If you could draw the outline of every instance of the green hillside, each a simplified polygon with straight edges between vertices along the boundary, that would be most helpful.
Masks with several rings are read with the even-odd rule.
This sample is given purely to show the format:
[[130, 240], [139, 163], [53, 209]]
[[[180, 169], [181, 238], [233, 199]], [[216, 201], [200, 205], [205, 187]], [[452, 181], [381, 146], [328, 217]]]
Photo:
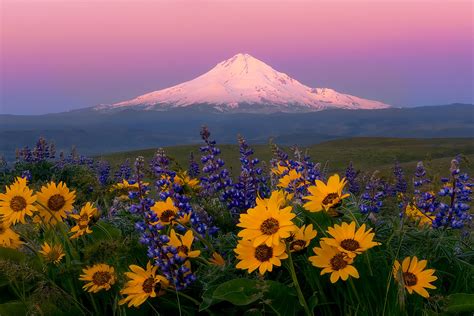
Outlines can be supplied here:
[[[375, 170], [388, 171], [392, 166], [394, 161], [397, 160], [408, 169], [414, 168], [417, 161], [423, 160], [427, 166], [435, 172], [445, 174], [453, 155], [462, 154], [468, 159], [462, 169], [473, 172], [474, 166], [470, 161], [474, 161], [474, 138], [447, 138], [425, 139], [379, 138], [351, 138], [341, 140], [329, 141], [318, 144], [299, 148], [304, 152], [307, 152], [313, 160], [327, 166], [328, 171], [342, 171], [351, 160], [356, 168], [371, 171]], [[163, 147], [167, 154], [180, 166], [187, 169], [189, 153], [193, 152], [198, 159], [200, 155], [199, 150], [200, 145]], [[118, 164], [128, 158], [132, 160], [138, 156], [143, 156], [148, 160], [152, 157], [156, 150], [157, 148], [115, 153], [102, 156], [102, 158], [110, 161], [113, 165]], [[238, 145], [217, 145], [222, 151], [222, 157], [225, 161], [228, 168], [238, 171], [240, 166]], [[267, 162], [271, 159], [271, 149], [269, 145], [252, 145], [256, 157]], [[291, 152], [290, 147], [282, 147], [286, 152]]]

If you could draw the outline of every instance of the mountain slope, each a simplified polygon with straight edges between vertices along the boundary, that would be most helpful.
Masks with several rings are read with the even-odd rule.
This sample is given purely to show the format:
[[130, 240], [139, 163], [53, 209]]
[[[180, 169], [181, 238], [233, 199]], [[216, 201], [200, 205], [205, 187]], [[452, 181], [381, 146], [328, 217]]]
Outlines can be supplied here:
[[415, 137], [420, 138], [451, 137], [472, 137], [474, 133], [474, 105], [452, 104], [453, 105], [413, 108], [392, 108], [373, 111], [331, 110], [307, 113], [285, 113], [263, 114], [237, 113], [233, 114], [200, 111], [194, 108], [179, 108], [162, 112], [127, 109], [120, 111], [97, 112], [90, 109], [86, 110], [37, 116], [0, 115], [0, 156], [4, 155], [9, 159], [14, 159], [15, 149], [26, 145], [32, 147], [40, 136], [44, 137], [55, 142], [58, 151], [68, 149], [74, 144], [81, 153], [90, 154], [184, 144], [201, 143], [199, 132], [202, 125], [208, 125], [214, 137], [219, 143], [234, 143], [237, 135], [241, 134], [251, 143], [267, 143], [270, 138], [281, 145], [306, 144], [313, 144], [332, 139], [352, 137]]
[[285, 74], [277, 71], [263, 62], [247, 54], [238, 54], [220, 63], [206, 73], [194, 79], [172, 87], [142, 95], [134, 99], [110, 105], [101, 105], [96, 107], [97, 110], [123, 109], [132, 107], [147, 110], [160, 110], [201, 105], [206, 105], [217, 110], [227, 112], [300, 112], [317, 111], [330, 108], [357, 109], [378, 109], [390, 107], [383, 103], [340, 93], [328, 88], [310, 88]]

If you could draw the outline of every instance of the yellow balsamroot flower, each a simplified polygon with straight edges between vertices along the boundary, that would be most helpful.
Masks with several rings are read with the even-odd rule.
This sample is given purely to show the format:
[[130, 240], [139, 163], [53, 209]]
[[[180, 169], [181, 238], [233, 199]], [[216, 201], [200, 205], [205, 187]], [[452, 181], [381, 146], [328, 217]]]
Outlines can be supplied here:
[[223, 266], [225, 265], [225, 261], [224, 259], [219, 253], [215, 252], [214, 252], [211, 259], [209, 259], [209, 262], [211, 262], [211, 264], [218, 266]]
[[316, 185], [307, 187], [311, 195], [304, 197], [305, 200], [309, 200], [309, 202], [305, 203], [303, 207], [312, 212], [318, 212], [323, 210], [327, 211], [331, 208], [339, 205], [343, 199], [348, 197], [351, 194], [343, 194], [342, 191], [347, 182], [343, 177], [342, 181], [337, 173], [336, 175], [331, 176], [326, 184], [320, 180], [316, 180]]
[[94, 207], [92, 203], [88, 202], [82, 207], [79, 214], [71, 214], [69, 218], [75, 219], [76, 225], [72, 227], [70, 231], [73, 235], [69, 238], [73, 239], [77, 238], [83, 235], [92, 233], [89, 227], [90, 220], [97, 214], [97, 208]]
[[278, 245], [281, 239], [289, 237], [292, 231], [297, 229], [296, 225], [291, 220], [297, 215], [292, 212], [292, 207], [288, 206], [281, 209], [283, 200], [280, 198], [280, 194], [274, 192], [270, 198], [265, 203], [261, 203], [248, 210], [246, 214], [241, 214], [238, 225], [236, 226], [245, 228], [238, 233], [238, 236], [247, 240], [251, 240], [254, 246], [257, 246], [264, 243], [270, 247], [273, 245]]
[[349, 257], [344, 253], [340, 252], [336, 247], [333, 247], [321, 241], [320, 247], [314, 247], [313, 250], [316, 255], [308, 258], [312, 265], [324, 269], [321, 271], [321, 275], [328, 273], [331, 273], [330, 279], [331, 283], [336, 283], [340, 278], [344, 281], [346, 281], [350, 275], [355, 278], [359, 278], [359, 274], [356, 268], [350, 264], [353, 264], [353, 259]]
[[281, 176], [289, 171], [289, 168], [286, 166], [279, 164], [277, 166], [271, 169], [271, 171], [273, 174]]
[[187, 231], [184, 236], [178, 234], [177, 235], [173, 228], [170, 233], [170, 240], [167, 244], [176, 248], [180, 257], [187, 258], [194, 258], [199, 256], [201, 252], [200, 250], [191, 251], [192, 245], [194, 238], [193, 232], [190, 230]]
[[421, 226], [428, 225], [432, 225], [432, 223], [433, 219], [429, 213], [424, 213], [417, 208], [414, 204], [410, 203], [406, 206], [405, 213], [408, 217], [409, 218], [414, 221], [418, 221], [419, 225]]
[[237, 259], [241, 261], [235, 267], [239, 269], [246, 270], [250, 273], [258, 269], [260, 274], [263, 275], [267, 271], [271, 272], [273, 270], [273, 266], [281, 266], [281, 260], [288, 258], [288, 254], [285, 252], [286, 248], [284, 243], [279, 243], [278, 245], [268, 246], [263, 244], [256, 246], [249, 240], [240, 240], [234, 251], [237, 255]]
[[157, 267], [148, 262], [147, 265], [146, 270], [136, 265], [130, 265], [129, 268], [132, 272], [126, 272], [125, 275], [129, 279], [120, 293], [127, 296], [119, 301], [119, 306], [128, 303], [128, 307], [135, 306], [133, 307], [138, 307], [142, 304], [149, 298], [164, 294], [164, 289], [169, 286], [169, 282], [165, 277], [156, 274]]
[[322, 238], [321, 240], [330, 246], [337, 247], [339, 251], [346, 253], [348, 257], [353, 258], [357, 255], [375, 246], [381, 245], [379, 244], [381, 243], [372, 241], [375, 235], [370, 227], [367, 231], [364, 223], [356, 232], [356, 223], [354, 221], [349, 224], [343, 222], [342, 225], [335, 224], [333, 227], [329, 227], [327, 231], [334, 238]]
[[58, 184], [51, 182], [46, 185], [42, 187], [40, 192], [37, 193], [38, 201], [41, 206], [39, 209], [41, 218], [42, 216], [47, 223], [55, 223], [62, 220], [67, 217], [67, 212], [72, 211], [76, 195], [75, 196], [75, 191], [70, 191], [66, 184], [62, 182]]
[[283, 188], [290, 188], [295, 189], [305, 185], [307, 182], [303, 179], [301, 174], [295, 170], [291, 169], [288, 174], [282, 177], [279, 181], [279, 182], [277, 186]]
[[262, 198], [258, 196], [256, 199], [256, 205], [266, 207], [270, 202], [270, 204], [274, 204], [276, 203], [282, 206], [288, 206], [290, 202], [293, 198], [294, 194], [288, 193], [287, 191], [281, 190], [275, 190], [277, 191], [272, 191], [271, 197], [267, 198]]
[[106, 264], [96, 264], [91, 267], [88, 267], [82, 270], [83, 274], [80, 276], [79, 280], [87, 282], [83, 287], [84, 290], [89, 292], [96, 293], [102, 290], [108, 291], [111, 287], [116, 281], [116, 277], [115, 273], [114, 268]]
[[4, 221], [14, 224], [19, 223], [26, 223], [26, 216], [31, 216], [36, 209], [36, 208], [33, 204], [37, 198], [33, 193], [33, 192], [26, 184], [26, 179], [18, 177], [12, 185], [6, 187], [6, 193], [0, 193], [0, 215], [2, 215]]
[[20, 236], [10, 227], [10, 223], [0, 221], [0, 247], [17, 249], [24, 243], [20, 240]]
[[193, 213], [187, 213], [182, 215], [177, 218], [177, 222], [178, 222], [183, 225], [184, 225], [190, 222], [192, 214]]
[[[136, 182], [132, 184], [128, 180], [124, 179], [123, 178], [122, 182], [117, 183], [111, 187], [110, 191], [118, 194], [120, 199], [124, 200], [128, 200], [128, 193], [138, 191], [139, 187], [138, 183]], [[143, 185], [149, 185], [149, 183], [143, 182]]]
[[429, 294], [426, 288], [433, 289], [437, 288], [430, 283], [438, 279], [433, 275], [435, 271], [434, 269], [430, 269], [424, 270], [427, 264], [427, 260], [422, 260], [418, 261], [418, 259], [415, 255], [414, 257], [406, 257], [401, 264], [396, 260], [393, 267], [393, 274], [395, 279], [407, 289], [411, 295], [414, 291], [420, 295], [425, 298], [429, 297]]
[[289, 241], [290, 242], [289, 247], [291, 252], [297, 252], [302, 250], [308, 246], [311, 240], [315, 238], [317, 234], [317, 231], [313, 229], [313, 225], [311, 224], [309, 225], [300, 227], [290, 236]]
[[138, 183], [133, 183], [133, 184], [129, 182], [125, 179], [123, 179], [122, 182], [119, 182], [112, 186], [110, 190], [113, 191], [134, 191], [138, 190]]
[[40, 251], [39, 252], [47, 263], [53, 263], [57, 266], [65, 255], [63, 248], [60, 244], [52, 245], [52, 246], [46, 242], [44, 242]]
[[174, 205], [173, 200], [169, 197], [163, 202], [164, 201], [155, 202], [155, 204], [150, 208], [157, 216], [159, 220], [157, 222], [151, 223], [154, 225], [158, 224], [167, 225], [171, 224], [172, 222], [176, 217], [178, 212], [178, 208]]
[[174, 182], [179, 185], [182, 186], [187, 186], [192, 189], [197, 189], [199, 186], [199, 180], [197, 179], [191, 178], [188, 176], [186, 171], [185, 171], [181, 173], [178, 173], [174, 179]]

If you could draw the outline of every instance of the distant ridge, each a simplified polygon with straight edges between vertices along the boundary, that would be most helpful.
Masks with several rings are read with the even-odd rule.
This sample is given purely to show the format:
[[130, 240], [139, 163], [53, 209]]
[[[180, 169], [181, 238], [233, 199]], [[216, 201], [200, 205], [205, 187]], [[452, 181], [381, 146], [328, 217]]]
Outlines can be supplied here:
[[407, 108], [392, 108], [376, 110], [362, 110], [358, 111], [338, 109], [306, 113], [216, 113], [193, 108], [178, 108], [161, 112], [140, 110], [133, 107], [118, 111], [98, 112], [90, 108], [76, 111], [36, 116], [0, 115], [0, 154], [14, 160], [15, 148], [25, 146], [34, 146], [38, 138], [42, 136], [55, 142], [57, 150], [69, 150], [74, 143], [82, 154], [93, 154], [165, 146], [201, 143], [199, 132], [202, 125], [208, 125], [215, 139], [220, 143], [235, 143], [237, 134], [241, 134], [251, 143], [268, 143], [269, 138], [273, 138], [276, 143], [284, 145], [307, 145], [335, 139], [351, 137], [453, 138], [458, 137], [472, 137], [474, 133], [474, 105], [458, 105], [453, 105]]
[[283, 112], [306, 112], [317, 111], [334, 108], [345, 109], [378, 109], [389, 108], [387, 104], [341, 93], [329, 88], [312, 88], [305, 85], [283, 73], [277, 71], [265, 63], [247, 54], [239, 53], [231, 58], [219, 63], [208, 72], [194, 79], [172, 87], [148, 93], [130, 100], [108, 105], [99, 105], [94, 109], [104, 111], [131, 108], [160, 111], [176, 108], [201, 107], [207, 107], [222, 112], [243, 112], [260, 113]]

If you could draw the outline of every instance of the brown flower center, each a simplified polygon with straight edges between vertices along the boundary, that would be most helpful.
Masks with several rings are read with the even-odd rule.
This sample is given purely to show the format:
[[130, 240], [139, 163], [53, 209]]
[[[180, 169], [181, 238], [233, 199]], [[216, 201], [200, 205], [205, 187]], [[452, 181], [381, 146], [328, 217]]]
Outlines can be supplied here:
[[50, 252], [47, 255], [47, 261], [51, 262], [55, 262], [59, 260], [61, 253], [59, 250], [60, 249], [52, 248]]
[[145, 293], [151, 293], [153, 290], [155, 285], [155, 281], [154, 277], [148, 277], [143, 283], [142, 288]]
[[415, 274], [408, 272], [404, 272], [403, 275], [404, 284], [407, 286], [413, 286], [417, 284], [417, 278]]
[[323, 199], [322, 204], [325, 205], [330, 205], [334, 204], [335, 200], [337, 203], [339, 199], [339, 194], [335, 193], [330, 193]]
[[178, 253], [181, 252], [185, 254], [186, 255], [187, 255], [189, 250], [187, 246], [183, 245], [182, 245], [178, 247], [177, 248]]
[[61, 194], [55, 194], [50, 197], [47, 203], [48, 208], [51, 210], [56, 212], [60, 210], [64, 206], [66, 202], [64, 198]]
[[10, 207], [13, 211], [17, 212], [21, 211], [25, 209], [27, 205], [27, 203], [24, 197], [20, 196], [15, 196], [11, 199], [10, 203]]
[[93, 283], [98, 286], [102, 286], [108, 283], [112, 277], [110, 273], [108, 272], [102, 271], [98, 271], [93, 274], [92, 279]]
[[273, 218], [268, 218], [260, 225], [260, 229], [263, 234], [267, 235], [271, 235], [279, 231], [279, 221]]
[[346, 267], [348, 264], [344, 259], [344, 255], [339, 253], [340, 254], [336, 254], [330, 261], [330, 264], [333, 270], [337, 271], [342, 269]]
[[299, 251], [305, 248], [306, 246], [306, 241], [302, 240], [296, 240], [292, 242], [291, 242], [290, 246], [290, 250]]
[[273, 250], [272, 248], [267, 246], [268, 245], [259, 245], [255, 250], [255, 255], [254, 253], [255, 258], [261, 262], [265, 262], [272, 258], [273, 256]]
[[80, 230], [85, 230], [88, 226], [88, 222], [79, 222], [79, 223], [78, 225]]
[[360, 247], [359, 242], [353, 239], [343, 239], [345, 240], [341, 241], [341, 247], [346, 250], [350, 251], [354, 251], [358, 249]]
[[80, 222], [88, 222], [89, 220], [89, 216], [90, 215], [84, 214], [80, 216], [79, 219]]
[[170, 219], [174, 218], [175, 214], [176, 213], [171, 210], [166, 210], [161, 214], [160, 219], [160, 221], [163, 222], [169, 222], [170, 220]]

